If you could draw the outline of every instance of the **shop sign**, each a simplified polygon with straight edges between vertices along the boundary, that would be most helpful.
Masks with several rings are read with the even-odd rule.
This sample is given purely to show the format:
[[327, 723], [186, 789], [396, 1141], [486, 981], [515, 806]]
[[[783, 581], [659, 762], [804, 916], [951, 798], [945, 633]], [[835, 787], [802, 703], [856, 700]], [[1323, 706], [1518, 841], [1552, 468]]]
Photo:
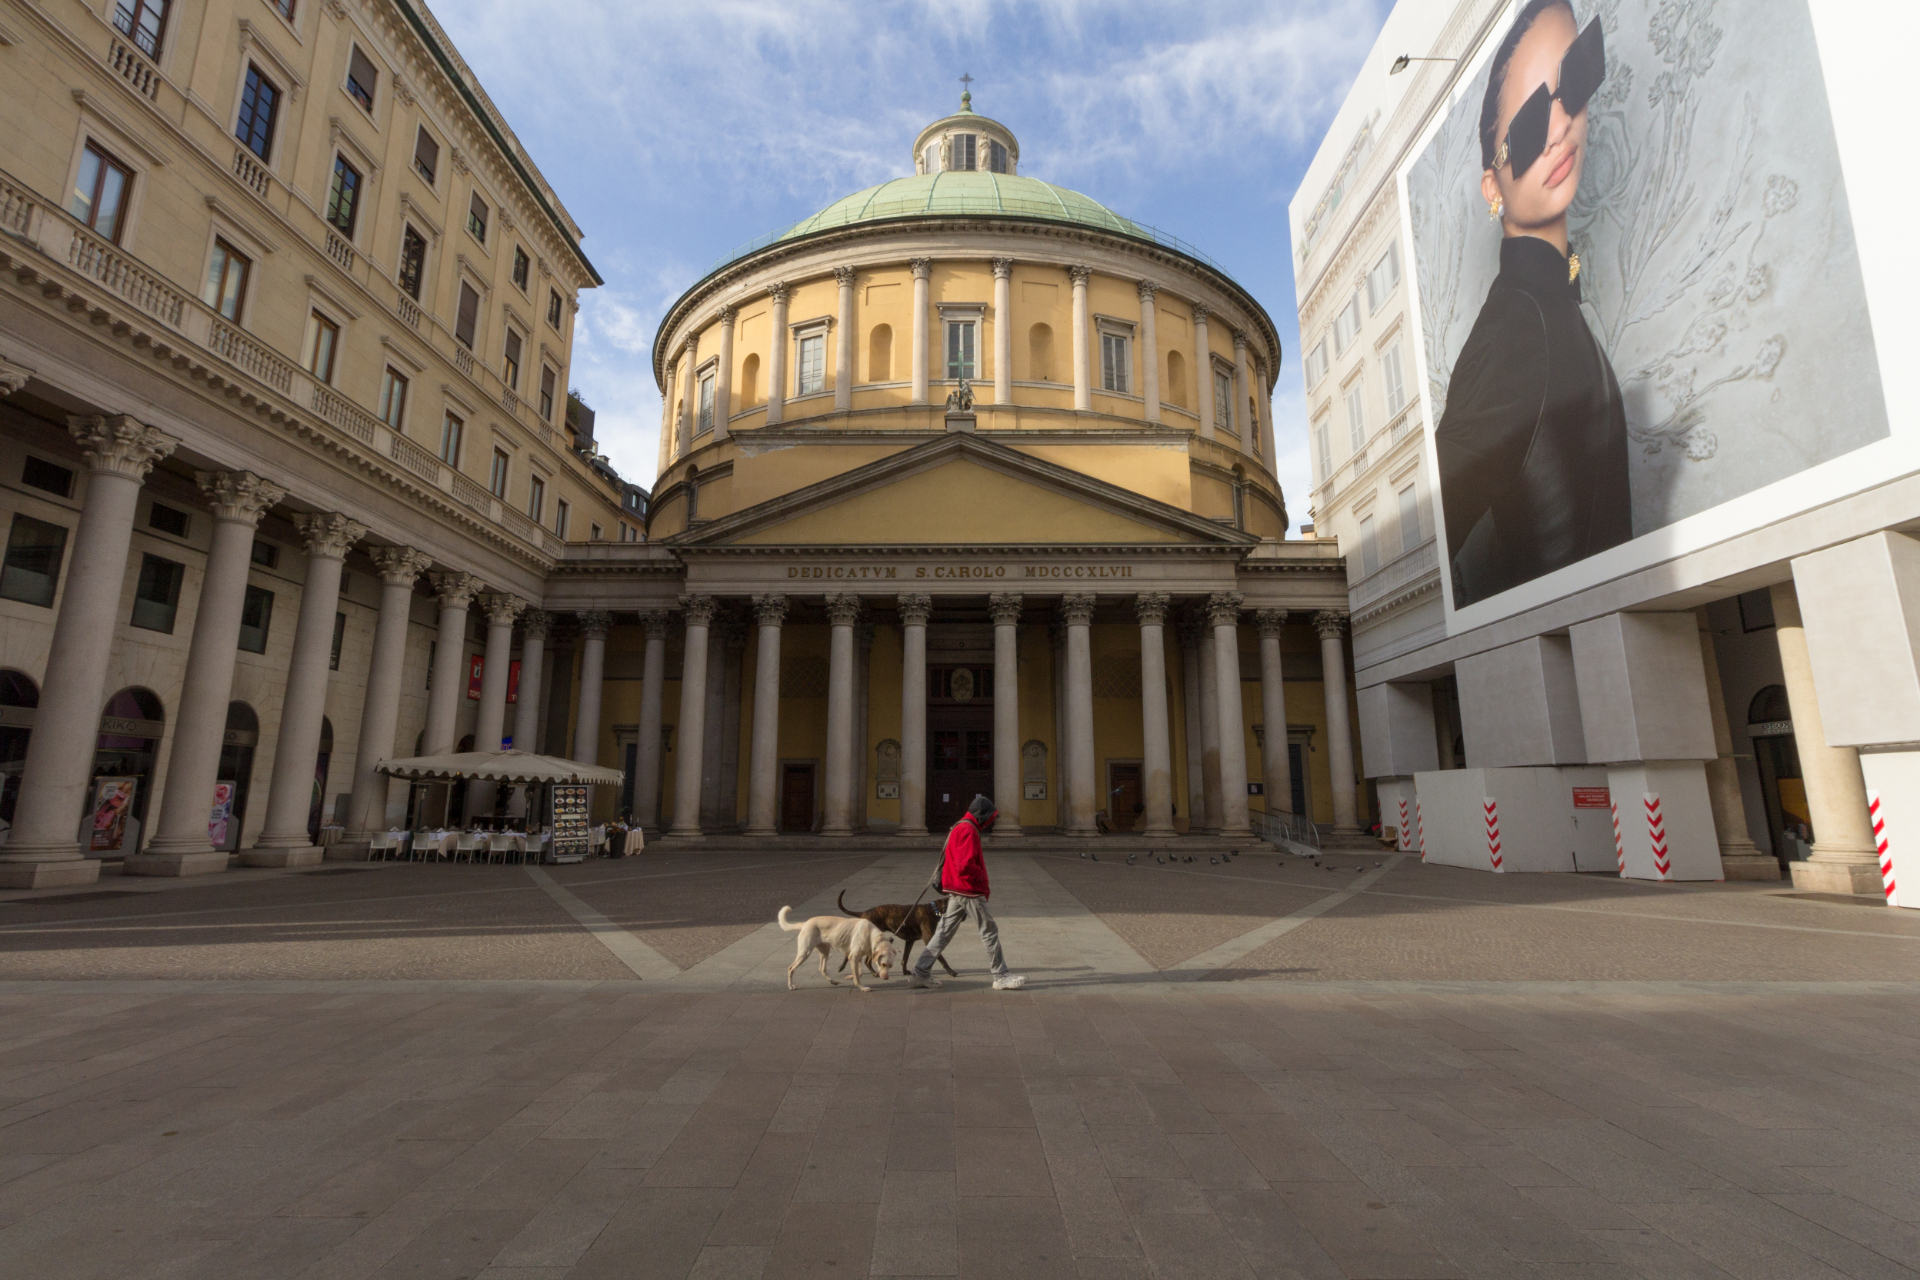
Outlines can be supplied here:
[[1572, 792], [1573, 807], [1577, 809], [1609, 809], [1611, 804], [1609, 787], [1573, 787]]
[[160, 739], [165, 731], [163, 722], [103, 716], [100, 722], [100, 733], [104, 735], [144, 739]]

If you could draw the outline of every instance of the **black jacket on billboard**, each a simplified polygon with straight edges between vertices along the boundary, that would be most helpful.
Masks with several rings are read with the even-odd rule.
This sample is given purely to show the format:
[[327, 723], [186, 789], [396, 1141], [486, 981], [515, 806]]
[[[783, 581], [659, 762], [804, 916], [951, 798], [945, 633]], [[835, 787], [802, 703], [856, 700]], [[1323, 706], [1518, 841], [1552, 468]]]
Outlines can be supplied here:
[[1456, 607], [1473, 603], [1632, 538], [1627, 436], [1622, 398], [1613, 370], [1580, 311], [1580, 281], [1569, 278], [1569, 261], [1551, 244], [1534, 236], [1504, 238], [1498, 274], [1455, 365], [1435, 440]]

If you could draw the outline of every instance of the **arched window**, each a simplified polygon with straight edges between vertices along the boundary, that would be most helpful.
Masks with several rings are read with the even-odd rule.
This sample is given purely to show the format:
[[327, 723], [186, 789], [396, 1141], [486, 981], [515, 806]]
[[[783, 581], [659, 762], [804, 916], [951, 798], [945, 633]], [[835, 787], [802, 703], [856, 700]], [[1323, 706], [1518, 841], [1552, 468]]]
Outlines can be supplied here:
[[1167, 373], [1164, 396], [1167, 403], [1183, 408], [1188, 407], [1185, 361], [1182, 355], [1175, 350], [1167, 355]]
[[1029, 337], [1029, 377], [1035, 381], [1053, 381], [1053, 333], [1049, 325], [1040, 322], [1031, 327]]
[[891, 327], [881, 323], [872, 329], [869, 340], [867, 381], [875, 383], [892, 381], [891, 364]]
[[759, 403], [760, 393], [758, 384], [760, 365], [760, 360], [758, 354], [748, 354], [742, 366], [739, 396], [739, 403], [742, 410], [750, 408]]
[[1791, 721], [1792, 717], [1787, 692], [1782, 684], [1762, 687], [1750, 702], [1747, 719], [1750, 725], [1772, 724]]

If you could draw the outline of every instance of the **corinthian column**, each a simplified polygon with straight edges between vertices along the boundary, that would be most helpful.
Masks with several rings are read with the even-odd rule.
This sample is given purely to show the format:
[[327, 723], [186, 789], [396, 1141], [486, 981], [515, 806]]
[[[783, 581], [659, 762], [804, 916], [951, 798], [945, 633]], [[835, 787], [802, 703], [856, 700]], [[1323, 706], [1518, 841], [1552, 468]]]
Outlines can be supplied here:
[[[791, 340], [788, 330], [789, 289], [785, 283], [774, 283], [768, 287], [771, 315], [771, 324], [765, 425], [771, 426], [783, 421], [787, 384], [787, 358]], [[676, 834], [678, 829], [679, 800], [676, 796]]]
[[928, 296], [931, 259], [917, 258], [910, 261], [913, 284], [913, 308], [911, 328], [911, 385], [910, 404], [924, 404], [928, 402]]
[[1139, 351], [1136, 358], [1144, 401], [1144, 416], [1147, 421], [1157, 423], [1161, 420], [1157, 323], [1156, 286], [1142, 279], [1138, 284], [1138, 294], [1140, 302], [1140, 336]]
[[1241, 442], [1241, 447], [1258, 452], [1258, 442], [1248, 418], [1248, 406], [1250, 398], [1251, 379], [1248, 366], [1248, 344], [1244, 332], [1236, 329], [1232, 334], [1235, 368], [1233, 412], [1230, 419]]
[[1255, 615], [1260, 641], [1264, 733], [1263, 738], [1263, 775], [1267, 812], [1291, 812], [1291, 781], [1281, 646], [1281, 640], [1288, 614], [1285, 609], [1261, 609]]
[[675, 446], [677, 432], [674, 416], [674, 389], [677, 384], [678, 376], [676, 363], [668, 362], [662, 386], [662, 414], [658, 455], [657, 474], [663, 474], [677, 457]]
[[1072, 347], [1074, 402], [1074, 409], [1082, 412], [1091, 410], [1090, 365], [1090, 321], [1088, 297], [1088, 286], [1091, 274], [1091, 268], [1076, 266], [1068, 268], [1072, 292]]
[[1206, 647], [1204, 621], [1190, 609], [1183, 609], [1177, 614], [1176, 626], [1182, 653], [1182, 678], [1184, 715], [1185, 767], [1189, 800], [1189, 834], [1201, 834], [1208, 824], [1206, 773], [1204, 768], [1205, 740], [1203, 717], [1202, 650]]
[[1144, 593], [1136, 597], [1135, 608], [1140, 634], [1143, 726], [1144, 822], [1141, 834], [1161, 839], [1174, 836], [1172, 801], [1173, 796], [1169, 714], [1165, 668], [1164, 629], [1171, 599], [1167, 593]]
[[675, 780], [675, 812], [671, 836], [693, 839], [701, 838], [700, 816], [709, 632], [718, 603], [710, 596], [686, 595], [680, 601], [685, 617], [685, 632]]
[[716, 385], [714, 416], [714, 440], [719, 441], [728, 438], [729, 432], [728, 422], [732, 404], [732, 369], [737, 309], [728, 305], [719, 312], [721, 330]]
[[456, 746], [459, 702], [465, 687], [464, 664], [468, 608], [483, 584], [474, 574], [441, 570], [428, 576], [439, 603], [439, 616], [431, 670], [422, 753], [430, 756], [449, 752]]
[[366, 533], [366, 527], [336, 512], [294, 516], [306, 545], [308, 561], [292, 655], [289, 664], [264, 828], [253, 848], [240, 853], [242, 866], [291, 866], [318, 863], [324, 855], [308, 828], [329, 676], [331, 646], [344, 554]]
[[685, 344], [685, 353], [682, 363], [682, 384], [680, 420], [678, 428], [680, 443], [680, 451], [683, 455], [691, 450], [693, 440], [697, 432], [696, 376], [698, 337], [697, 333], [688, 337]]
[[1330, 611], [1315, 614], [1314, 623], [1321, 642], [1324, 689], [1328, 730], [1329, 776], [1333, 792], [1334, 834], [1357, 834], [1359, 830], [1356, 801], [1344, 647], [1342, 641], [1343, 615]]
[[750, 755], [748, 812], [745, 835], [772, 835], [778, 831], [778, 738], [779, 734], [781, 641], [784, 620], [789, 606], [785, 595], [765, 594], [751, 597], [758, 633]]
[[209, 500], [215, 522], [198, 605], [165, 789], [153, 836], [142, 855], [126, 859], [127, 874], [187, 875], [226, 869], [227, 854], [214, 850], [209, 837], [209, 816], [222, 748], [254, 533], [261, 515], [284, 496], [284, 490], [248, 472], [200, 472], [197, 481]]
[[989, 613], [994, 625], [995, 670], [994, 675], [993, 787], [1001, 816], [995, 827], [995, 834], [1004, 837], [1022, 836], [1019, 818], [1021, 800], [1020, 775], [1018, 626], [1023, 609], [1023, 597], [1016, 593], [997, 593], [989, 596]]
[[1220, 744], [1221, 834], [1236, 837], [1251, 834], [1248, 816], [1244, 713], [1242, 705], [1238, 637], [1238, 616], [1244, 599], [1237, 593], [1219, 592], [1209, 597], [1208, 610], [1216, 651], [1216, 683]]
[[827, 596], [826, 605], [831, 627], [827, 727], [826, 772], [824, 787], [825, 814], [821, 834], [832, 836], [851, 835], [850, 780], [853, 766], [854, 698], [854, 626], [862, 611], [859, 596], [841, 593]]
[[666, 642], [671, 616], [665, 609], [643, 610], [638, 617], [644, 629], [643, 685], [638, 730], [637, 772], [633, 820], [641, 825], [648, 834], [657, 834], [660, 829], [659, 816]]
[[[474, 751], [479, 752], [499, 752], [506, 732], [506, 699], [511, 668], [512, 637], [515, 620], [526, 605], [525, 601], [511, 594], [490, 593], [480, 598], [488, 625], [482, 668], [481, 695], [477, 712]], [[475, 780], [468, 788], [468, 814], [490, 812], [498, 784], [484, 780]]]
[[1202, 770], [1206, 825], [1204, 829], [1207, 834], [1219, 834], [1223, 828], [1225, 809], [1221, 767], [1222, 730], [1219, 712], [1220, 703], [1218, 653], [1210, 622], [1203, 605], [1200, 617], [1201, 638], [1199, 644], [1201, 700]]
[[375, 547], [370, 554], [382, 578], [381, 604], [369, 663], [355, 764], [354, 785], [343, 844], [364, 843], [383, 826], [390, 779], [374, 770], [380, 759], [393, 757], [414, 583], [431, 563], [429, 556], [408, 547]]
[[70, 418], [69, 432], [82, 449], [90, 472], [85, 501], [73, 542], [33, 732], [30, 737], [10, 840], [0, 851], [0, 888], [34, 888], [95, 882], [100, 863], [84, 857], [76, 836], [87, 793], [105, 695], [104, 684], [113, 643], [133, 521], [141, 486], [153, 464], [172, 453], [179, 440], [128, 416]]
[[[544, 664], [544, 647], [552, 622], [551, 616], [540, 609], [528, 608], [520, 617], [522, 637], [520, 672], [511, 737], [513, 750], [536, 753]], [[509, 815], [517, 821], [524, 820], [528, 789], [523, 785], [514, 785], [509, 804]]]
[[1062, 598], [1061, 611], [1066, 627], [1066, 689], [1067, 737], [1071, 746], [1069, 767], [1072, 773], [1068, 835], [1087, 836], [1097, 835], [1095, 764], [1091, 685], [1090, 626], [1097, 598], [1090, 594], [1069, 594]]
[[834, 394], [834, 407], [837, 412], [850, 412], [854, 377], [854, 340], [855, 334], [854, 307], [856, 271], [853, 267], [837, 267], [834, 272], [838, 288], [838, 308]]
[[994, 403], [1001, 405], [1011, 405], [1013, 323], [1011, 313], [1010, 278], [1014, 263], [1011, 258], [995, 258], [990, 261], [994, 280]]
[[927, 710], [926, 631], [932, 608], [931, 597], [922, 593], [898, 596], [897, 605], [903, 636], [900, 835], [926, 834], [927, 747], [928, 743]]
[[1201, 438], [1212, 440], [1215, 435], [1214, 386], [1208, 322], [1210, 311], [1205, 305], [1195, 302], [1192, 306], [1194, 334], [1194, 362]]
[[613, 623], [612, 614], [602, 611], [587, 611], [577, 615], [581, 638], [581, 681], [573, 756], [577, 763], [598, 764], [600, 742], [600, 718], [604, 676], [604, 658], [606, 637]]

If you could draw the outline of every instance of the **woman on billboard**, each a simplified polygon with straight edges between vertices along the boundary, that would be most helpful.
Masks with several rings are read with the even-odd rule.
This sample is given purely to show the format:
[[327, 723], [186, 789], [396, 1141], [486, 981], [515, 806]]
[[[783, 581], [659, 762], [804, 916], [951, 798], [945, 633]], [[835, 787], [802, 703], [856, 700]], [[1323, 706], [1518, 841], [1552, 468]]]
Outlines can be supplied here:
[[1615, 373], [1581, 314], [1580, 262], [1569, 250], [1567, 219], [1586, 161], [1587, 105], [1605, 75], [1604, 37], [1597, 17], [1579, 30], [1569, 0], [1529, 0], [1495, 52], [1481, 111], [1482, 194], [1501, 229], [1500, 268], [1454, 368], [1435, 438], [1456, 608], [1472, 603], [1626, 541], [1632, 536], [1625, 413]]

